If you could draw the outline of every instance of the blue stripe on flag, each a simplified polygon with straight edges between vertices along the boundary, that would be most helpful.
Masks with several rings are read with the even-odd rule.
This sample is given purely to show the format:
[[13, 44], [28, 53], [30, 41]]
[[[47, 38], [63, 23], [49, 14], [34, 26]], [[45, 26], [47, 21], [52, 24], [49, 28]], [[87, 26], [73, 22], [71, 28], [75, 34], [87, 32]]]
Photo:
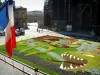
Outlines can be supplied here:
[[0, 10], [0, 29], [4, 30], [6, 27], [9, 19], [8, 16], [8, 1]]

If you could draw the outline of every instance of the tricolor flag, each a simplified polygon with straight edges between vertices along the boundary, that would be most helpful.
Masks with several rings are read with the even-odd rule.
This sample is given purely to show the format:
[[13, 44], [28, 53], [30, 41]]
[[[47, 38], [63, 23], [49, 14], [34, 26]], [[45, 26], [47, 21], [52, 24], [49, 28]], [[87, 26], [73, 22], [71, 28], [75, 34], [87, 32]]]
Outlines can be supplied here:
[[8, 53], [8, 57], [11, 58], [12, 56], [12, 51], [14, 47], [15, 49], [16, 45], [16, 40], [15, 33], [14, 22], [14, 18], [13, 5], [13, 0], [8, 0], [5, 4], [0, 10], [0, 29], [5, 30], [5, 42], [6, 52]]

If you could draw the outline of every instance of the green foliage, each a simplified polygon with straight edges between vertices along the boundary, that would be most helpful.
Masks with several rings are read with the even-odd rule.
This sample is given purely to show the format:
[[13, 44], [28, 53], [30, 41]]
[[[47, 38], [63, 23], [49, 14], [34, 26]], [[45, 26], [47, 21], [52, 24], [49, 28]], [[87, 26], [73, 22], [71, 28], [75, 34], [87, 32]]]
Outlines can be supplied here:
[[33, 47], [30, 48], [21, 50], [20, 49], [19, 53], [23, 53], [29, 50], [33, 49]]
[[[30, 62], [17, 56], [13, 55], [12, 57], [18, 61], [22, 63], [24, 63], [34, 68], [34, 65], [37, 63]], [[42, 71], [51, 75], [53, 74], [54, 75], [61, 75], [47, 68], [42, 67], [37, 65], [38, 69]], [[0, 51], [0, 52], [7, 55], [7, 53], [5, 51], [1, 50]]]
[[[18, 48], [14, 49], [20, 53], [24, 53], [24, 56], [27, 56], [25, 57], [35, 55], [43, 59], [44, 61], [45, 59], [48, 63], [48, 61], [51, 62], [48, 60], [46, 59], [49, 58], [57, 59], [53, 57], [48, 54], [48, 52], [53, 52], [59, 55], [63, 54], [61, 53], [67, 53], [65, 52], [70, 53], [73, 55], [77, 56], [77, 57], [86, 59], [88, 61], [87, 65], [83, 68], [81, 69], [84, 70], [91, 68], [100, 69], [99, 65], [100, 67], [99, 59], [100, 61], [100, 55], [93, 55], [96, 57], [93, 57], [95, 58], [86, 56], [83, 54], [88, 54], [88, 52], [84, 52], [80, 53], [82, 52], [77, 52], [77, 49], [75, 49], [79, 46], [75, 44], [71, 45], [71, 47], [69, 48], [65, 48], [61, 47], [64, 45], [59, 44], [58, 41], [54, 41], [50, 44], [47, 43], [51, 41], [50, 40], [40, 41], [38, 41], [34, 39], [29, 39], [27, 40], [23, 40], [19, 42], [17, 42], [17, 47]], [[1, 52], [6, 54], [5, 50], [5, 46], [3, 45], [4, 46], [0, 46], [0, 52]], [[90, 43], [92, 42], [90, 41], [84, 40], [81, 42], [89, 43], [91, 45], [93, 43], [96, 45], [99, 45], [100, 47], [100, 44], [98, 44], [94, 42]], [[29, 62], [20, 58], [16, 58], [16, 59], [21, 61], [30, 65], [31, 62]], [[60, 74], [55, 74], [57, 73], [50, 71], [52, 70], [48, 70], [47, 73], [51, 74], [52, 75], [58, 75]], [[27, 41], [28, 42], [29, 41], [34, 42], [35, 46], [31, 47], [33, 46], [28, 45]], [[46, 49], [44, 51], [35, 49], [38, 47], [40, 47]], [[46, 68], [42, 69], [44, 68], [39, 68], [44, 71], [45, 69], [45, 73], [46, 72]], [[59, 47], [54, 47], [53, 45], [57, 45]], [[59, 64], [57, 62], [54, 64]], [[31, 66], [33, 66], [32, 64]], [[81, 70], [80, 68], [79, 70]]]

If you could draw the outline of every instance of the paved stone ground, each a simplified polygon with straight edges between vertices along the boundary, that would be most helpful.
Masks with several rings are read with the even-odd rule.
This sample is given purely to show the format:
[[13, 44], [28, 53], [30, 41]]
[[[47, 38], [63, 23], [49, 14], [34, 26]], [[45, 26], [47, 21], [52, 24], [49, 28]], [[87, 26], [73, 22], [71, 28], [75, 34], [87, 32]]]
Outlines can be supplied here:
[[0, 61], [0, 75], [29, 75], [27, 74], [26, 74], [19, 70], [8, 64], [1, 60]]
[[[38, 31], [37, 33], [37, 25], [36, 27], [34, 22], [33, 25], [27, 27], [30, 29], [26, 30], [25, 31], [25, 35], [23, 36], [17, 36], [16, 39], [18, 41], [28, 39], [35, 37], [46, 35], [50, 35], [61, 36], [68, 37], [61, 34], [55, 33], [57, 32], [50, 31], [46, 29], [43, 29], [43, 32], [39, 33]], [[4, 36], [0, 36], [0, 45], [3, 45], [5, 42], [5, 37]]]
[[[19, 75], [22, 75], [23, 74], [23, 75], [35, 75], [35, 71], [34, 71], [34, 68], [31, 67], [28, 67], [29, 66], [23, 63], [23, 64], [16, 61], [16, 60], [11, 59], [0, 53], [0, 75], [18, 75], [19, 74]], [[38, 75], [48, 75], [47, 73], [44, 73], [41, 71], [38, 72]], [[16, 72], [18, 72], [16, 73]], [[8, 70], [7, 69], [8, 69]], [[6, 70], [7, 70], [7, 71]], [[5, 71], [6, 71], [6, 72]], [[3, 74], [4, 73], [4, 74]]]

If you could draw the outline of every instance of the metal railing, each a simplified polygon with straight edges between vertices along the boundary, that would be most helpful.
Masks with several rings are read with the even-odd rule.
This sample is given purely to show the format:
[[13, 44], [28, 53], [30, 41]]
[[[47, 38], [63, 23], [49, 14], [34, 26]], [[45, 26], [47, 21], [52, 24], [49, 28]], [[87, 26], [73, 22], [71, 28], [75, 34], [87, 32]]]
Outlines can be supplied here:
[[[10, 65], [24, 73], [28, 75], [35, 75], [35, 71], [33, 70], [36, 68], [33, 68], [19, 61], [12, 58], [13, 59], [8, 58], [7, 55], [0, 53], [0, 60], [1, 60]], [[38, 75], [50, 75], [46, 73], [39, 70], [38, 73]]]

